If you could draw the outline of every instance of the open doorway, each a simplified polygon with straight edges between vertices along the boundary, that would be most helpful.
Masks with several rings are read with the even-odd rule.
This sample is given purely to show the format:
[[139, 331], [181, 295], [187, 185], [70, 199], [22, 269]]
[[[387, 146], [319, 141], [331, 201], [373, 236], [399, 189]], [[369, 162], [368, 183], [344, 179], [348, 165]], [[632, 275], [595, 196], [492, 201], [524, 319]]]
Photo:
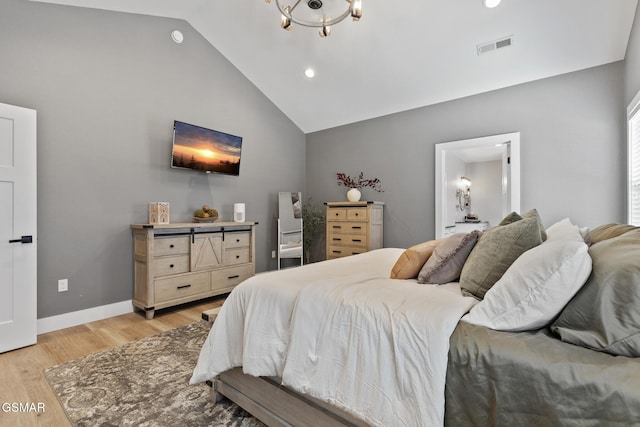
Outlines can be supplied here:
[[520, 133], [511, 133], [436, 144], [435, 148], [436, 168], [436, 177], [435, 199], [436, 210], [435, 237], [441, 238], [459, 231], [469, 231], [475, 228], [482, 229], [497, 225], [497, 221], [512, 211], [520, 211]]

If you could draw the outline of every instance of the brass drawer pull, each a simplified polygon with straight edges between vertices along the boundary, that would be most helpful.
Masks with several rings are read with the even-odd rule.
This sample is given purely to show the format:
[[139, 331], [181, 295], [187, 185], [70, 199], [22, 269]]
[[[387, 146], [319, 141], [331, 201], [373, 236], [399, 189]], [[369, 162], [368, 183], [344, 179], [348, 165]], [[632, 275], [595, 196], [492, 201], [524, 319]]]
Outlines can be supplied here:
[[191, 287], [191, 284], [187, 284], [185, 285], [177, 286], [178, 291], [180, 289], [185, 289]]

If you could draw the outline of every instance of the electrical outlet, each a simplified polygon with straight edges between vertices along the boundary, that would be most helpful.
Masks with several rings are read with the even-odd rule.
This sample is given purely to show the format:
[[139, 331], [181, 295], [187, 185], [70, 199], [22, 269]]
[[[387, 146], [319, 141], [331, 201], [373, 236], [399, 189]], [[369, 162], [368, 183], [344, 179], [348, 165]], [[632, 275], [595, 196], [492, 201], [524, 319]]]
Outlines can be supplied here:
[[62, 279], [58, 280], [58, 292], [64, 292], [68, 291], [68, 279]]
[[274, 260], [276, 257], [276, 251], [274, 250], [271, 255]]

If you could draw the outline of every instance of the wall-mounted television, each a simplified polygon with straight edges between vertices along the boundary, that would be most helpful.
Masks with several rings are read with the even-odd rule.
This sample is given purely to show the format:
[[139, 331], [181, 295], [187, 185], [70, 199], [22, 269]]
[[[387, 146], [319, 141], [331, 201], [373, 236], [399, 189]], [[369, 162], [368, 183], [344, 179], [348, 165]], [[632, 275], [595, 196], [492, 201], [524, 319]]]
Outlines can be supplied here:
[[242, 137], [229, 134], [178, 121], [174, 121], [173, 141], [171, 167], [194, 170], [210, 173], [217, 173], [239, 176], [242, 141]]

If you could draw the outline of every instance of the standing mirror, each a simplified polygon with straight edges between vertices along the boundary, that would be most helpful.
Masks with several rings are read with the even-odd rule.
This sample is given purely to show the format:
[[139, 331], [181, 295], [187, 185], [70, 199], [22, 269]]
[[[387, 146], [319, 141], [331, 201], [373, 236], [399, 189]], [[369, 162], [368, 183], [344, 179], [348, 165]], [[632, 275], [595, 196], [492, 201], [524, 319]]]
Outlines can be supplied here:
[[278, 196], [278, 210], [279, 214], [278, 221], [278, 247], [277, 252], [278, 270], [282, 269], [282, 259], [299, 259], [299, 265], [303, 265], [303, 233], [302, 210], [302, 201], [300, 192], [280, 192]]
[[458, 232], [467, 232], [477, 229], [483, 230], [497, 225], [504, 216], [513, 211], [520, 212], [520, 134], [518, 132], [471, 139], [435, 144], [435, 203], [436, 209], [435, 238], [442, 238]]

